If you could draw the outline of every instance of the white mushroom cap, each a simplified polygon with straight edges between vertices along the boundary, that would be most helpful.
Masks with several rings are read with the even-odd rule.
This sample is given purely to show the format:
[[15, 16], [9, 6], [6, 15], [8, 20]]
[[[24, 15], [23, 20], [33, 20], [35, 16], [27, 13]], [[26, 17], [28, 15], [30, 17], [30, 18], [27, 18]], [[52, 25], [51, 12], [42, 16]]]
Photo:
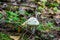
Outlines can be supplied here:
[[38, 18], [32, 17], [30, 18], [26, 21], [27, 26], [28, 25], [39, 25], [39, 23], [37, 19]]

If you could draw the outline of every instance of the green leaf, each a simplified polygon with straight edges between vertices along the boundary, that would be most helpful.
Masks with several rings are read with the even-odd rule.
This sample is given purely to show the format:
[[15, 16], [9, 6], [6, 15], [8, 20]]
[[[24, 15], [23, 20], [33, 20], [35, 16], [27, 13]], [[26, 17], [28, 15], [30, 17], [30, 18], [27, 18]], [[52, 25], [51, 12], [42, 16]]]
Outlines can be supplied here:
[[3, 16], [0, 12], [0, 18], [4, 17]]
[[0, 40], [12, 40], [8, 35], [0, 32]]
[[54, 12], [57, 12], [59, 10], [57, 9], [59, 8], [55, 7], [53, 8]]

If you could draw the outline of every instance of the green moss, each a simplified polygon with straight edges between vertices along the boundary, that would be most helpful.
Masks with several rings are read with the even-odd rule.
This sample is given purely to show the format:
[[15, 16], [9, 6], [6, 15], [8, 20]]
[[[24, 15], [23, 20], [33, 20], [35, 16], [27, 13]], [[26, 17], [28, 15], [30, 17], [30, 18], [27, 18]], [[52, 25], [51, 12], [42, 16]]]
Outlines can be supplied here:
[[8, 35], [1, 32], [0, 33], [0, 40], [12, 40]]

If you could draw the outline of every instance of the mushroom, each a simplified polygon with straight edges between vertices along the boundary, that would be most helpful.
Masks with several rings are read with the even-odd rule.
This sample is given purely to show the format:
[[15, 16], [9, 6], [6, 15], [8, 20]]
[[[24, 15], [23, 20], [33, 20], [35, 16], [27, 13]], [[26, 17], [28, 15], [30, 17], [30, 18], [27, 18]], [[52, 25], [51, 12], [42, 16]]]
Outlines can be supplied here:
[[[39, 21], [36, 19], [38, 18], [32, 17], [30, 18], [25, 22], [23, 24], [30, 26], [34, 26], [32, 28], [32, 35], [30, 37], [35, 34], [36, 25], [37, 27], [39, 25]], [[34, 36], [33, 39], [34, 40], [35, 40]]]
[[39, 23], [37, 19], [33, 17], [31, 17], [31, 18], [27, 20], [27, 25], [39, 25]]
[[24, 24], [29, 25], [39, 25], [39, 23], [37, 19], [38, 18], [32, 17], [30, 18], [21, 25], [26, 25]]

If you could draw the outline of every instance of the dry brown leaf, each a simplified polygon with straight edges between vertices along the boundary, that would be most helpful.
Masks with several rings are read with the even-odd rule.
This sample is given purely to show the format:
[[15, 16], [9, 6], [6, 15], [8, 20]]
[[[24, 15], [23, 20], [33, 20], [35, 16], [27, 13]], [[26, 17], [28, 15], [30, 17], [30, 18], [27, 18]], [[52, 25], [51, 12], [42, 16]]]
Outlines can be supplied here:
[[60, 0], [53, 0], [55, 1], [59, 3], [60, 3]]

